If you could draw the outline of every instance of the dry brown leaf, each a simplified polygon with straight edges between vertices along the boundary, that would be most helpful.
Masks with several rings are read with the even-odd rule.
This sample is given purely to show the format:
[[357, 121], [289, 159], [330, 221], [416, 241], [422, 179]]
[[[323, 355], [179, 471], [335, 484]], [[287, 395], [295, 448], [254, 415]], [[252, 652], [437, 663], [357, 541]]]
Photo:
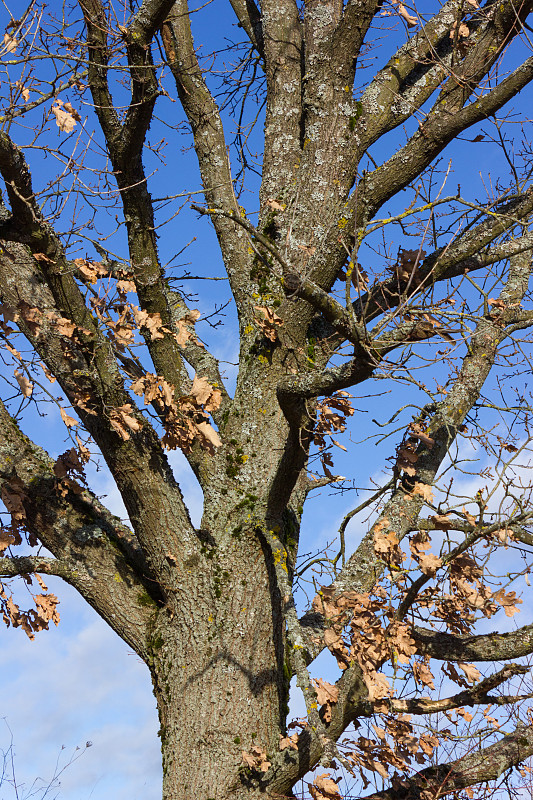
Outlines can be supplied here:
[[391, 692], [391, 687], [389, 682], [384, 674], [379, 672], [372, 672], [363, 675], [368, 692], [368, 698], [370, 702], [382, 699], [390, 696]]
[[347, 452], [347, 448], [336, 440], [332, 438], [331, 437], [331, 442], [336, 446], [342, 450]]
[[438, 747], [440, 743], [438, 738], [434, 735], [426, 733], [421, 736], [419, 740], [419, 744], [424, 753], [428, 756], [432, 756], [434, 748]]
[[492, 536], [505, 546], [505, 549], [507, 549], [510, 541], [511, 543], [514, 539], [514, 535], [512, 529], [503, 528], [495, 531]]
[[133, 415], [133, 409], [131, 404], [124, 404], [126, 405], [112, 409], [109, 415], [109, 420], [112, 427], [124, 441], [130, 438], [130, 431], [138, 432], [141, 428], [141, 423]]
[[42, 369], [45, 376], [50, 383], [54, 383], [56, 380], [55, 376], [50, 372], [44, 363], [40, 362], [40, 365]]
[[512, 590], [506, 594], [504, 589], [502, 588], [492, 596], [492, 599], [504, 609], [506, 616], [510, 617], [519, 612], [517, 605], [522, 604], [522, 600], [516, 597], [516, 593]]
[[397, 8], [398, 14], [407, 22], [408, 27], [413, 27], [417, 25], [419, 20], [417, 16], [410, 14], [402, 3], [398, 3]]
[[434, 523], [436, 530], [448, 530], [454, 527], [454, 520], [448, 515], [433, 515], [428, 518]]
[[423, 555], [419, 558], [419, 565], [422, 571], [425, 575], [432, 576], [436, 574], [437, 569], [442, 566], [442, 560], [438, 557], [432, 553], [428, 553]]
[[[0, 491], [0, 496], [9, 514], [11, 515], [15, 529], [26, 519], [26, 514], [24, 506], [24, 502], [27, 496], [24, 485], [20, 478], [14, 477], [8, 483], [4, 483]], [[20, 539], [14, 543], [21, 544]]]
[[345, 645], [341, 635], [335, 628], [332, 627], [325, 629], [323, 638], [326, 646], [335, 657], [338, 665], [340, 669], [345, 670], [350, 664], [349, 653]]
[[398, 662], [402, 664], [408, 664], [412, 655], [414, 655], [417, 651], [415, 640], [412, 638], [410, 629], [407, 623], [398, 623], [391, 626], [388, 632], [391, 643], [396, 651]]
[[14, 53], [18, 45], [18, 41], [15, 37], [10, 34], [6, 32], [3, 38], [3, 48], [6, 53]]
[[427, 663], [423, 662], [413, 661], [413, 673], [416, 681], [432, 689], [435, 689], [434, 682], [434, 677]]
[[29, 101], [30, 93], [27, 87], [24, 86], [21, 82], [22, 81], [16, 81], [16, 86], [19, 90], [24, 101], [24, 102], [28, 102]]
[[7, 548], [14, 544], [15, 544], [15, 538], [13, 534], [9, 531], [4, 528], [0, 528], [0, 554], [3, 554]]
[[402, 282], [406, 282], [410, 280], [414, 272], [417, 271], [426, 254], [426, 251], [417, 249], [411, 250], [400, 250], [398, 257], [398, 263], [392, 268], [398, 280]]
[[131, 292], [132, 293], [136, 291], [135, 283], [131, 280], [127, 279], [119, 279], [116, 283], [116, 287], [119, 293], [124, 295]]
[[290, 736], [283, 737], [280, 733], [279, 749], [282, 751], [288, 748], [294, 750], [298, 750], [298, 744], [299, 734], [295, 733]]
[[308, 783], [308, 786], [310, 793], [314, 800], [341, 800], [341, 796], [336, 782], [326, 773], [316, 776], [312, 784]]
[[168, 409], [176, 409], [174, 401], [174, 395], [175, 387], [163, 378], [151, 373], [147, 373], [132, 382], [131, 389], [134, 393], [140, 396], [144, 395], [144, 402], [146, 406], [158, 399]]
[[464, 672], [467, 680], [471, 683], [476, 683], [481, 676], [480, 672], [474, 665], [466, 663], [461, 662], [457, 662], [457, 666]]
[[163, 325], [160, 314], [159, 312], [150, 313], [142, 310], [135, 306], [131, 306], [135, 321], [140, 329], [144, 327], [149, 330], [152, 340], [162, 339], [168, 331]]
[[46, 630], [48, 627], [48, 622], [51, 621], [57, 626], [60, 620], [60, 617], [56, 607], [59, 603], [58, 598], [53, 594], [41, 594], [39, 595], [35, 595], [34, 598], [39, 614], [43, 622], [43, 626]]
[[413, 465], [417, 462], [419, 457], [415, 450], [407, 445], [399, 449], [397, 456], [396, 467], [405, 471], [408, 475], [413, 476], [416, 474], [416, 469]]
[[79, 422], [75, 419], [67, 414], [64, 409], [60, 406], [60, 414], [63, 421], [67, 427], [79, 426]]
[[13, 308], [3, 303], [0, 303], [0, 313], [2, 314], [5, 323], [14, 322], [18, 320], [20, 316], [17, 311]]
[[77, 111], [73, 108], [71, 104], [68, 101], [63, 104], [63, 107], [67, 113], [68, 113], [77, 121], [81, 121], [81, 117]]
[[51, 322], [53, 326], [58, 332], [61, 335], [71, 338], [73, 337], [77, 327], [75, 323], [68, 319], [54, 314], [44, 314]]
[[7, 342], [5, 342], [5, 346], [6, 348], [18, 361], [22, 362], [22, 357], [19, 351], [14, 348]]
[[102, 262], [95, 262], [82, 258], [73, 259], [73, 263], [77, 269], [91, 285], [97, 282], [98, 279], [104, 277], [108, 274], [108, 270], [103, 266]]
[[283, 204], [273, 198], [268, 198], [266, 202], [269, 207], [273, 210], [280, 211], [284, 211], [286, 207], [286, 204]]
[[271, 309], [267, 307], [254, 306], [254, 309], [262, 313], [264, 317], [262, 320], [255, 317], [256, 322], [266, 338], [273, 342], [276, 341], [278, 334], [276, 329], [284, 323], [279, 316]]
[[27, 377], [27, 376], [21, 373], [17, 370], [14, 370], [14, 375], [16, 379], [22, 393], [25, 398], [30, 398], [33, 392], [34, 385]]
[[52, 111], [56, 118], [56, 123], [60, 130], [70, 134], [76, 125], [76, 121], [81, 119], [79, 115], [72, 107], [69, 103], [64, 103], [58, 97], [52, 106]]
[[267, 772], [272, 763], [267, 760], [266, 752], [258, 746], [254, 746], [249, 753], [245, 751], [242, 751], [242, 759], [245, 764], [252, 769], [254, 769], [263, 772]]
[[199, 377], [195, 374], [191, 389], [189, 393], [196, 401], [200, 405], [204, 405], [209, 399], [213, 391], [213, 388], [209, 382], [204, 378]]
[[434, 497], [432, 489], [429, 485], [418, 482], [414, 486], [411, 493], [414, 495], [420, 495], [425, 500], [429, 503], [431, 503], [434, 501]]
[[434, 439], [428, 436], [419, 424], [413, 423], [409, 427], [409, 435], [417, 438], [425, 444], [429, 448], [427, 449], [432, 449], [434, 445]]
[[318, 680], [313, 679], [312, 683], [316, 689], [318, 705], [322, 707], [321, 712], [322, 719], [328, 724], [331, 720], [331, 706], [338, 702], [339, 688], [319, 678]]
[[76, 433], [76, 442], [78, 446], [78, 450], [79, 458], [82, 464], [86, 464], [90, 460], [91, 454], [90, 450], [87, 448]]
[[453, 24], [449, 36], [452, 41], [456, 36], [459, 38], [466, 38], [470, 35], [470, 30], [467, 25], [463, 22], [460, 23], [457, 31], [457, 20]]
[[476, 520], [474, 516], [463, 507], [462, 510], [468, 523], [473, 526], [477, 525], [476, 524]]
[[173, 335], [180, 347], [184, 347], [191, 339], [196, 345], [203, 347], [200, 341], [195, 337], [194, 330], [194, 325], [201, 315], [197, 309], [189, 311], [175, 323], [175, 324], [179, 331]]
[[215, 447], [219, 447], [223, 444], [216, 430], [207, 422], [196, 423], [198, 429], [203, 436]]
[[504, 301], [498, 298], [489, 298], [487, 302], [488, 304], [493, 306], [494, 308], [501, 309], [501, 310], [505, 309], [506, 305]]
[[395, 549], [399, 543], [397, 536], [393, 531], [389, 531], [388, 533], [375, 531], [374, 534], [374, 549], [377, 554], [385, 556], [389, 556]]

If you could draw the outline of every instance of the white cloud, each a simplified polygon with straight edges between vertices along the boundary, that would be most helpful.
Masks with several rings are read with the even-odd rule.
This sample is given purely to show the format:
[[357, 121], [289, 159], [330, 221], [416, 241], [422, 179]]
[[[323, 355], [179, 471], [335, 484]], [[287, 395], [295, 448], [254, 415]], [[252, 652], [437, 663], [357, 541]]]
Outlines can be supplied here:
[[[46, 785], [53, 776], [57, 759], [63, 767], [79, 745], [82, 750], [89, 739], [94, 744], [61, 774], [61, 800], [80, 800], [94, 796], [102, 800], [159, 800], [161, 793], [161, 773], [157, 714], [147, 668], [72, 589], [64, 584], [55, 585], [49, 580], [50, 587], [60, 596], [63, 620], [58, 628], [38, 634], [35, 642], [30, 642], [20, 630], [2, 632], [1, 653], [4, 679], [2, 713], [11, 728], [16, 756], [15, 767], [18, 782], [29, 785], [40, 776]], [[0, 747], [4, 750], [10, 745], [8, 728], [0, 729]], [[9, 790], [5, 784], [2, 788], [2, 800], [12, 800]]]

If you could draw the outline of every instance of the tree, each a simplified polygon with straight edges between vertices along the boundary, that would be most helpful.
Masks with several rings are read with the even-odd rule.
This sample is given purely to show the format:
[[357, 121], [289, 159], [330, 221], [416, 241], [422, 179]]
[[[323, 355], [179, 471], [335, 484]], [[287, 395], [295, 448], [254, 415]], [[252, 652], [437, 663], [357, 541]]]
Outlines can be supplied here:
[[[517, 585], [531, 564], [531, 487], [526, 470], [530, 445], [529, 358], [532, 187], [530, 146], [507, 132], [520, 130], [520, 107], [508, 105], [533, 79], [527, 22], [532, 2], [449, 0], [426, 15], [393, 0], [305, 0], [232, 0], [236, 42], [218, 41], [212, 56], [196, 51], [191, 30], [211, 9], [190, 13], [186, 0], [144, 0], [140, 5], [83, 0], [39, 10], [35, 3], [6, 27], [0, 165], [7, 200], [1, 211], [0, 291], [6, 395], [1, 407], [0, 483], [10, 522], [2, 531], [1, 600], [5, 622], [33, 634], [57, 619], [57, 602], [41, 576], [56, 575], [72, 585], [148, 666], [160, 715], [165, 799], [288, 797], [298, 781], [317, 765], [322, 768], [309, 789], [315, 798], [340, 796], [330, 771], [336, 761], [367, 783], [380, 775], [372, 800], [493, 791], [497, 777], [507, 777], [533, 754], [533, 729], [528, 723], [525, 657], [533, 652], [532, 625], [498, 634], [501, 619], [518, 611]], [[194, 327], [199, 321], [171, 260], [166, 266], [160, 253], [176, 247], [169, 222], [184, 199], [163, 187], [170, 173], [152, 174], [164, 157], [162, 133], [170, 139], [169, 167], [197, 158], [204, 198], [189, 196], [200, 238], [214, 228], [236, 312], [240, 340], [236, 386], [224, 381], [220, 363]], [[351, 394], [373, 395], [389, 385], [399, 428], [382, 436], [388, 460], [372, 490], [344, 519], [334, 549], [310, 555], [299, 541], [305, 499], [313, 490], [350, 492], [354, 483], [333, 473], [332, 446], [364, 402]], [[54, 459], [26, 435], [23, 411], [58, 409], [72, 442]], [[473, 191], [448, 193], [451, 155], [464, 160], [456, 173], [463, 185], [474, 178], [462, 175], [485, 144], [498, 156], [489, 193], [480, 200]], [[128, 525], [112, 515], [86, 483], [85, 464], [100, 453], [127, 507]], [[166, 452], [181, 448], [204, 493], [202, 526], [194, 528]], [[289, 683], [294, 675], [305, 698], [308, 719], [287, 730]], [[310, 678], [313, 660], [328, 648], [340, 671], [336, 683]], [[357, 547], [345, 547], [346, 526], [367, 510], [371, 515]], [[34, 608], [23, 608], [8, 579], [22, 576], [34, 599]], [[177, 152], [184, 120], [197, 154]], [[467, 460], [477, 447], [484, 472], [471, 477]], [[442, 696], [433, 685], [439, 664], [448, 679]], [[370, 425], [353, 457], [367, 459]], [[463, 490], [465, 474], [474, 486], [473, 497]], [[473, 729], [471, 705], [484, 725]]]

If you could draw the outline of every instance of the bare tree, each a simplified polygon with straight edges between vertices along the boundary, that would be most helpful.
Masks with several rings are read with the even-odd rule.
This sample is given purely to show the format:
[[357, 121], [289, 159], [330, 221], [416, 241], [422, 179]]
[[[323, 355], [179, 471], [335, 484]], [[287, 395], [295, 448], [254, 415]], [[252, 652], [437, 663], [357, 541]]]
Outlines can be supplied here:
[[[5, 401], [0, 407], [0, 484], [10, 522], [1, 530], [0, 595], [5, 622], [33, 634], [57, 619], [57, 602], [41, 576], [57, 575], [72, 585], [149, 667], [160, 712], [165, 800], [291, 796], [298, 781], [320, 765], [310, 790], [315, 799], [340, 797], [331, 771], [335, 763], [359, 780], [357, 791], [376, 800], [495, 792], [500, 775], [511, 792], [533, 750], [526, 657], [533, 653], [533, 625], [498, 634], [501, 619], [518, 611], [520, 586], [531, 565], [530, 403], [528, 389], [533, 194], [531, 148], [521, 99], [509, 104], [533, 79], [528, 0], [449, 0], [426, 15], [395, 0], [262, 0], [231, 0], [235, 42], [221, 36], [213, 54], [195, 48], [190, 24], [222, 23], [209, 7], [190, 10], [186, 0], [143, 0], [142, 4], [81, 0], [30, 7], [8, 23], [3, 41], [0, 167], [6, 190], [0, 217], [0, 288]], [[386, 430], [368, 426], [350, 446], [353, 459], [366, 461], [370, 436], [379, 435], [387, 457], [379, 481], [369, 473], [361, 501], [344, 519], [330, 549], [315, 554], [299, 536], [304, 504], [310, 490], [353, 492], [354, 482], [334, 474], [332, 450], [351, 416], [387, 385], [396, 412]], [[159, 253], [182, 250], [187, 241], [174, 243], [173, 219], [184, 203], [201, 236], [214, 227], [238, 322], [240, 345], [236, 383], [224, 382], [223, 366], [200, 338], [199, 315], [181, 287], [184, 279], [214, 276], [210, 266], [199, 262], [186, 274]], [[55, 460], [23, 432], [26, 409], [61, 414], [71, 443]], [[167, 459], [167, 450], [182, 449], [204, 493], [203, 519], [196, 530]], [[88, 486], [84, 467], [92, 457], [103, 457], [127, 508], [128, 525], [114, 516]], [[498, 157], [484, 198], [448, 186], [473, 180], [464, 170], [486, 144]], [[203, 189], [184, 196], [162, 188], [184, 159], [197, 161]], [[313, 660], [328, 648], [340, 668], [337, 683], [311, 679]], [[294, 675], [306, 701], [307, 718], [288, 728], [289, 683]], [[15, 576], [22, 576], [35, 601], [28, 610], [12, 591]], [[366, 531], [356, 546], [345, 544], [346, 529], [355, 517]], [[478, 448], [481, 467], [469, 468], [468, 454]], [[191, 133], [196, 155], [180, 148]], [[434, 688], [439, 667], [447, 682]], [[464, 160], [454, 174], [452, 155]]]

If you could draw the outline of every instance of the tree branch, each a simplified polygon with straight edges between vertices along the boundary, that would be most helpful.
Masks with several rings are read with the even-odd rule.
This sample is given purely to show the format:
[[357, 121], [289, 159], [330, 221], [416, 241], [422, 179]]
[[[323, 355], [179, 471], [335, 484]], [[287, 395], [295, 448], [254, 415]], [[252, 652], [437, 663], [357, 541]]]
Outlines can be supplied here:
[[[240, 212], [233, 190], [233, 181], [219, 109], [206, 85], [196, 55], [190, 25], [187, 0], [177, 0], [162, 30], [163, 42], [171, 71], [175, 79], [179, 97], [192, 129], [207, 205], [238, 216]], [[249, 282], [249, 259], [246, 234], [227, 218], [220, 217], [213, 220], [232, 290], [240, 314], [250, 307], [248, 292]]]
[[301, 148], [302, 80], [302, 64], [303, 32], [296, 0], [263, 0], [261, 6], [267, 87], [267, 97], [262, 185], [260, 191], [261, 205], [264, 209], [267, 199], [278, 197], [283, 188], [291, 184]]
[[264, 59], [264, 46], [262, 25], [261, 14], [254, 1], [255, 0], [230, 0], [230, 3], [236, 15], [240, 25], [249, 37], [251, 43], [261, 58]]
[[[427, 101], [445, 77], [450, 75], [453, 57], [457, 55], [455, 43], [450, 36], [453, 24], [465, 14], [458, 0], [448, 0], [437, 13], [404, 44], [391, 58], [384, 68], [378, 72], [363, 94], [361, 100], [362, 114], [356, 125], [359, 153], [361, 154], [383, 135], [404, 122]], [[472, 33], [477, 39], [489, 24], [490, 16], [486, 14], [475, 22]], [[469, 38], [469, 46], [473, 40]]]
[[130, 23], [129, 28], [131, 39], [142, 37], [142, 44], [148, 44], [154, 35], [159, 29], [170, 12], [174, 4], [174, 0], [144, 0]]
[[0, 558], [0, 577], [4, 579], [36, 573], [44, 574], [59, 577], [70, 583], [73, 579], [76, 568], [74, 564], [65, 559], [57, 559], [45, 557], [31, 556], [7, 557], [4, 556]]
[[[523, 675], [529, 672], [530, 667], [517, 664], [508, 664], [496, 673], [484, 679], [473, 687], [460, 692], [453, 696], [434, 700], [418, 697], [402, 700], [393, 698], [389, 701], [391, 710], [397, 713], [406, 713], [420, 715], [431, 714], [462, 707], [472, 707], [476, 705], [491, 704], [502, 705], [503, 703], [498, 696], [492, 696], [488, 693], [515, 675]], [[524, 698], [517, 696], [513, 700], [506, 696], [504, 702], [518, 702]], [[370, 707], [370, 713], [374, 710]]]
[[[72, 483], [61, 486], [54, 472], [54, 462], [21, 431], [0, 402], [0, 483], [4, 499], [15, 494], [19, 499], [19, 523], [55, 555], [56, 561], [35, 556], [0, 560], [0, 569], [5, 576], [36, 571], [57, 575], [73, 586], [86, 599], [114, 630], [144, 658], [146, 654], [146, 631], [150, 616], [160, 596], [157, 583], [151, 579], [149, 568], [134, 537], [90, 492]], [[149, 602], [143, 604], [144, 596]]]
[[530, 655], [533, 651], [533, 623], [511, 632], [501, 634], [495, 633], [476, 635], [459, 635], [425, 629], [418, 626], [414, 627], [413, 634], [420, 652], [436, 659], [448, 661], [502, 661]]
[[[131, 397], [125, 390], [120, 372], [114, 358], [109, 358], [110, 345], [100, 331], [93, 326], [94, 335], [86, 338], [81, 332], [75, 339], [62, 333], [61, 326], [54, 326], [54, 319], [62, 317], [40, 268], [43, 262], [34, 259], [22, 245], [12, 244], [4, 248], [7, 255], [0, 259], [0, 284], [2, 288], [2, 301], [9, 307], [20, 311], [19, 327], [44, 362], [55, 376], [104, 456], [126, 505], [131, 522], [155, 573], [165, 576], [164, 583], [170, 584], [169, 567], [165, 554], [170, 551], [178, 558], [184, 546], [195, 547], [196, 538], [189, 519], [188, 513], [157, 435], [146, 417], [139, 416], [141, 428], [126, 439], [118, 435], [112, 424], [113, 409], [131, 406]], [[59, 270], [58, 281], [65, 281], [79, 293], [71, 275]], [[176, 520], [172, 526], [161, 524], [162, 515]], [[38, 322], [35, 327], [32, 315], [36, 309]], [[66, 302], [66, 312], [75, 306]], [[153, 533], [161, 528], [159, 540]]]
[[384, 203], [413, 180], [416, 175], [420, 174], [437, 155], [455, 138], [463, 131], [493, 114], [525, 87], [533, 79], [533, 56], [522, 64], [488, 93], [463, 108], [458, 109], [444, 102], [438, 102], [429, 113], [417, 132], [410, 138], [408, 142], [377, 170], [365, 175], [364, 184], [358, 194], [358, 202], [353, 197], [349, 205], [353, 215], [357, 204], [365, 208], [366, 216], [370, 219]]

